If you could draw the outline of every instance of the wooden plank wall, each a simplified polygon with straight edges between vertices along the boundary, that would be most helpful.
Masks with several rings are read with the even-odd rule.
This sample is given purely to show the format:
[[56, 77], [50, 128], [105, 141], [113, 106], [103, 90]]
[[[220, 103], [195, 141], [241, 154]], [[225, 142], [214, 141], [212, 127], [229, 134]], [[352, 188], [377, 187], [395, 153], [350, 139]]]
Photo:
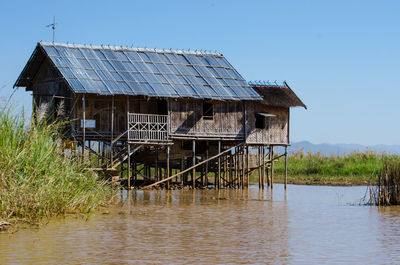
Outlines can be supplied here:
[[243, 123], [243, 102], [213, 102], [213, 120], [203, 119], [203, 101], [183, 100], [171, 100], [169, 101], [170, 127], [171, 135], [181, 136], [185, 135], [203, 137], [213, 137], [217, 138], [221, 137], [234, 138], [241, 138], [244, 136]]
[[[267, 106], [260, 104], [248, 103], [246, 106], [246, 120], [247, 144], [282, 144], [284, 145], [289, 144], [289, 108], [279, 107], [275, 107]], [[276, 117], [270, 117], [265, 119], [266, 125], [265, 129], [260, 129], [256, 128], [255, 123], [255, 117], [256, 113], [267, 113], [276, 115]]]

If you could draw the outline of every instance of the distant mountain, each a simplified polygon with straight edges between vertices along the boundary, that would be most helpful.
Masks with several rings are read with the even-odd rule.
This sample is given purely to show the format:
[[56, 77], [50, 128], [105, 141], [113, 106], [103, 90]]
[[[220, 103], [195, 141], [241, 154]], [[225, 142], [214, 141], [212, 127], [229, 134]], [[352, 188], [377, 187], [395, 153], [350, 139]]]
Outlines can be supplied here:
[[400, 155], [400, 145], [378, 145], [368, 146], [357, 144], [314, 144], [310, 142], [306, 141], [296, 142], [292, 143], [288, 150], [290, 152], [288, 153], [303, 149], [305, 153], [309, 152], [310, 150], [314, 153], [322, 152], [320, 153], [328, 156], [332, 154], [338, 155], [342, 155], [345, 153], [350, 153], [356, 151], [363, 152], [368, 151], [372, 151], [380, 153], [385, 152], [389, 154], [395, 154]]

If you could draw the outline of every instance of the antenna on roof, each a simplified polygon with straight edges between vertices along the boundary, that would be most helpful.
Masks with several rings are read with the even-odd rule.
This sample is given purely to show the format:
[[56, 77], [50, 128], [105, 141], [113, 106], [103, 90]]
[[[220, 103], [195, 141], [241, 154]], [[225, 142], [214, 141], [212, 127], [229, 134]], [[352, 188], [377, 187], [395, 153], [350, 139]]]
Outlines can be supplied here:
[[52, 29], [53, 34], [52, 37], [53, 37], [52, 40], [53, 45], [55, 41], [55, 32], [56, 26], [57, 22], [56, 24], [56, 19], [54, 15], [53, 19], [53, 23], [46, 25], [46, 27], [51, 27]]

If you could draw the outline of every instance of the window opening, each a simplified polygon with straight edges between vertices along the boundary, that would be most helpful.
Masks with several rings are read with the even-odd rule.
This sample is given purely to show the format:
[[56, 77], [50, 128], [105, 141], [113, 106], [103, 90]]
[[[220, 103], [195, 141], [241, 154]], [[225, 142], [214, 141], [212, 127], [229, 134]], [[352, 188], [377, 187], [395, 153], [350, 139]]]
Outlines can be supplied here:
[[203, 119], [206, 120], [213, 120], [213, 104], [209, 103], [203, 103]]
[[263, 116], [257, 113], [256, 112], [255, 119], [255, 127], [259, 129], [265, 129], [266, 125], [266, 118]]

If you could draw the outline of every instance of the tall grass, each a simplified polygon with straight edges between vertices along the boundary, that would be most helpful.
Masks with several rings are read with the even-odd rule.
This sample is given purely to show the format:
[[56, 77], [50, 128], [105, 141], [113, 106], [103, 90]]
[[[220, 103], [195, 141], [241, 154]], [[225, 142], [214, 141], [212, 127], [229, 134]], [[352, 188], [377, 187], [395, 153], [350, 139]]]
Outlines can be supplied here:
[[2, 108], [0, 112], [0, 218], [7, 220], [15, 219], [36, 222], [43, 218], [69, 212], [88, 213], [93, 209], [105, 203], [110, 199], [114, 192], [110, 186], [100, 180], [95, 173], [85, 171], [87, 165], [74, 157], [64, 157], [58, 144], [60, 137], [59, 133], [60, 123], [53, 122], [49, 124], [44, 117], [38, 117], [39, 122], [30, 124], [29, 128], [26, 127], [24, 117], [11, 114], [10, 110]]
[[377, 185], [371, 190], [371, 203], [378, 205], [400, 205], [400, 160], [392, 159], [385, 159], [383, 163], [381, 172], [380, 172]]
[[[371, 151], [363, 152], [359, 152], [355, 151], [351, 153], [339, 156], [335, 155], [327, 156], [317, 153], [316, 154], [311, 152], [305, 153], [301, 150], [289, 154], [288, 159], [288, 176], [290, 182], [296, 182], [296, 180], [302, 180], [299, 182], [327, 184], [368, 184], [371, 180], [376, 183], [379, 171], [382, 166], [384, 158], [389, 156], [381, 153], [376, 153]], [[284, 163], [282, 158], [275, 165], [275, 172], [278, 178], [284, 175]], [[400, 158], [397, 156], [390, 156], [396, 158]]]

